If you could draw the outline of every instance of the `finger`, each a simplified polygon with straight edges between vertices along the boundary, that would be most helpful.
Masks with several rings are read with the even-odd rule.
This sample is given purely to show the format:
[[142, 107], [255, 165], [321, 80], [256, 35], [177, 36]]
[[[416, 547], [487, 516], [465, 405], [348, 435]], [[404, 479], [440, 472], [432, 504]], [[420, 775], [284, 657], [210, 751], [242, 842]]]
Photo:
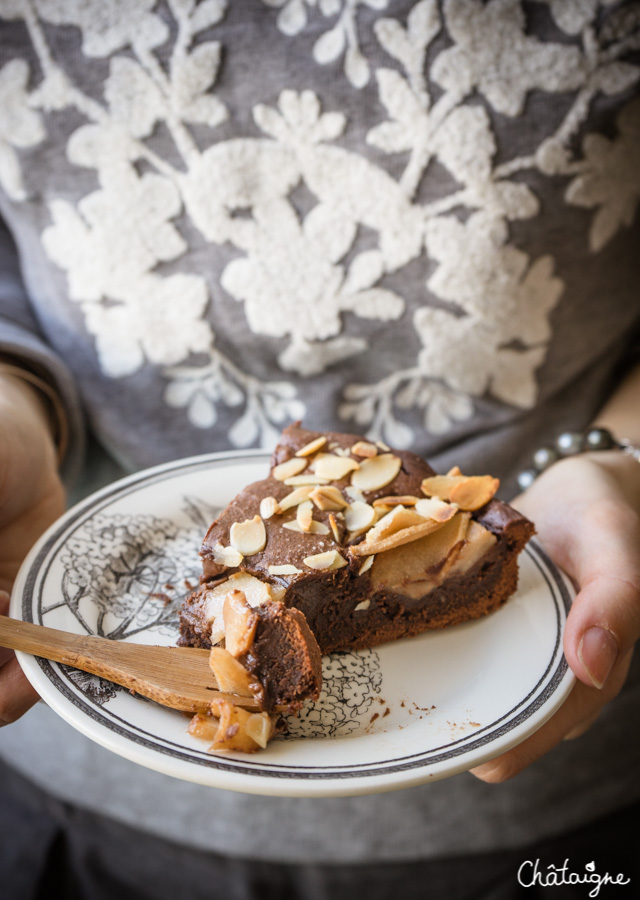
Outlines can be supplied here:
[[487, 783], [501, 783], [513, 777], [548, 752], [565, 738], [583, 733], [597, 718], [602, 709], [618, 693], [626, 678], [632, 655], [631, 650], [620, 662], [604, 690], [600, 690], [577, 681], [568, 699], [546, 724], [541, 727], [536, 733], [511, 750], [471, 770], [472, 774]]
[[[0, 727], [15, 721], [25, 713], [39, 700], [39, 696], [28, 681], [17, 660], [14, 652], [5, 648], [0, 648]], [[0, 614], [4, 615], [8, 613], [10, 599], [8, 593], [0, 590]]]
[[[0, 590], [0, 615], [8, 615], [10, 598], [8, 593], [6, 591]], [[15, 656], [14, 652], [6, 648], [0, 648], [0, 666], [2, 666]]]
[[568, 617], [564, 637], [564, 652], [571, 669], [583, 683], [602, 689], [615, 667], [618, 659], [624, 656], [640, 637], [640, 566], [637, 561], [640, 544], [640, 525], [636, 516], [632, 514], [624, 520], [619, 505], [611, 506], [600, 503], [585, 516], [585, 520], [576, 531], [575, 541], [571, 548], [572, 574], [581, 586]]
[[39, 696], [26, 678], [15, 657], [0, 668], [0, 727], [14, 722], [25, 713], [39, 700]]

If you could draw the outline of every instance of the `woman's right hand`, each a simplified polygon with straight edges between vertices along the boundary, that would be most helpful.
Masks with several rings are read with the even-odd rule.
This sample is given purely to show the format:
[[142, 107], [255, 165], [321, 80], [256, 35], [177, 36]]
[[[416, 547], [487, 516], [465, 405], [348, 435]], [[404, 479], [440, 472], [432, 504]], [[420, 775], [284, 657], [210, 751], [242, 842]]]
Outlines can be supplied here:
[[[0, 614], [8, 614], [9, 593], [22, 561], [37, 539], [64, 511], [65, 502], [64, 491], [57, 469], [56, 450], [45, 407], [36, 390], [18, 377], [0, 371]], [[0, 726], [15, 721], [38, 700], [38, 696], [23, 674], [13, 652], [0, 648]]]

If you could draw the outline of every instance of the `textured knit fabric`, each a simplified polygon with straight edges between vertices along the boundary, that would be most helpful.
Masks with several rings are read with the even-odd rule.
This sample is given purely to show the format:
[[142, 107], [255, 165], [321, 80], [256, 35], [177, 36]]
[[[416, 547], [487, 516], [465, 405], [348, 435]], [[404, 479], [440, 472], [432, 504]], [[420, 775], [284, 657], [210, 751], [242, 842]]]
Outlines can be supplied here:
[[[634, 5], [609, 1], [427, 0], [203, 0], [129, 0], [0, 0], [0, 209], [17, 247], [18, 264], [5, 234], [0, 277], [0, 352], [47, 373], [65, 398], [79, 447], [83, 413], [101, 450], [89, 456], [86, 488], [101, 477], [197, 452], [271, 444], [284, 423], [301, 417], [309, 428], [356, 431], [423, 454], [438, 468], [497, 473], [507, 499], [534, 448], [591, 420], [637, 353], [640, 318], [638, 255], [640, 176], [639, 22]], [[630, 723], [637, 722], [638, 675], [587, 736], [558, 748], [509, 784], [493, 788], [468, 777], [378, 797], [312, 801], [251, 798], [174, 782], [107, 754], [40, 707], [0, 736], [1, 755], [60, 797], [179, 842], [262, 859], [344, 861], [415, 859], [525, 844], [609, 812], [640, 794]]]

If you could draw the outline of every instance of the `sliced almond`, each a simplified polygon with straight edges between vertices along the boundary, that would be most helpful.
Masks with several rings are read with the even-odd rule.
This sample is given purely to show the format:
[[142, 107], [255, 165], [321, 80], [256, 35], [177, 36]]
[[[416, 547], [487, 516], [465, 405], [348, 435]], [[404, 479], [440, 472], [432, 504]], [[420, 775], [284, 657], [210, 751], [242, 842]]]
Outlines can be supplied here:
[[367, 502], [365, 497], [361, 490], [358, 489], [351, 484], [344, 487], [344, 493], [348, 499], [350, 503], [358, 502]]
[[259, 515], [255, 515], [252, 519], [248, 519], [241, 522], [234, 523], [230, 529], [230, 542], [233, 547], [244, 556], [250, 556], [264, 549], [266, 542], [266, 530], [263, 521]]
[[308, 486], [303, 486], [295, 489], [279, 501], [279, 509], [283, 512], [299, 504], [308, 499], [313, 489], [309, 484]]
[[357, 502], [347, 507], [345, 511], [345, 524], [347, 529], [351, 532], [359, 532], [372, 526], [376, 519], [376, 513], [373, 507], [367, 503]]
[[342, 457], [331, 454], [325, 454], [317, 460], [314, 467], [315, 474], [333, 481], [338, 481], [344, 479], [350, 472], [359, 469], [359, 463], [355, 460], [349, 457]]
[[373, 507], [382, 506], [387, 506], [391, 507], [399, 505], [408, 506], [414, 506], [420, 498], [412, 495], [393, 495], [391, 496], [387, 496], [375, 499], [373, 502]]
[[445, 500], [449, 500], [451, 491], [457, 482], [457, 480], [461, 480], [465, 476], [449, 475], [436, 475], [425, 478], [421, 483], [421, 489], [427, 497], [437, 497]]
[[329, 523], [332, 534], [336, 543], [340, 543], [340, 533], [337, 524], [335, 516], [331, 512], [329, 515]]
[[354, 455], [367, 458], [372, 458], [378, 454], [378, 449], [375, 444], [364, 441], [358, 441], [352, 446], [351, 451]]
[[322, 448], [327, 442], [327, 436], [321, 436], [311, 441], [298, 450], [295, 455], [297, 457], [306, 457], [310, 456]]
[[261, 519], [268, 519], [280, 512], [280, 507], [277, 500], [274, 497], [270, 496], [262, 499], [259, 507]]
[[499, 487], [499, 480], [488, 475], [482, 476], [449, 475], [443, 476], [433, 476], [422, 481], [421, 490], [428, 496], [435, 496], [455, 503], [463, 510], [472, 511], [480, 508], [492, 499]]
[[345, 508], [348, 504], [339, 488], [332, 485], [325, 485], [317, 487], [310, 492], [308, 496], [318, 508], [324, 511], [337, 511]]
[[488, 476], [470, 476], [454, 486], [450, 494], [451, 503], [456, 503], [462, 509], [468, 511], [478, 510], [492, 499], [498, 490], [500, 483], [498, 479]]
[[325, 535], [329, 534], [329, 528], [323, 523], [313, 519], [307, 532], [304, 532], [297, 520], [294, 520], [289, 522], [283, 523], [283, 528], [300, 533], [317, 534]]
[[313, 508], [311, 502], [305, 499], [297, 508], [296, 520], [303, 532], [309, 532], [313, 521]]
[[351, 478], [351, 485], [362, 491], [373, 491], [378, 490], [393, 481], [399, 473], [401, 466], [401, 458], [389, 453], [384, 453], [368, 459], [364, 459], [359, 469], [354, 472]]
[[452, 518], [457, 513], [457, 507], [440, 499], [435, 497], [423, 498], [418, 501], [414, 507], [415, 511], [425, 518], [432, 519], [442, 522], [445, 522]]
[[205, 616], [207, 621], [211, 623], [210, 641], [214, 645], [220, 642], [224, 636], [224, 630], [223, 609], [226, 596], [235, 589], [242, 590], [248, 602], [253, 607], [261, 605], [269, 600], [279, 599], [276, 595], [276, 588], [258, 579], [246, 572], [241, 571], [233, 574], [227, 579], [217, 584], [205, 593]]
[[240, 565], [243, 559], [243, 555], [236, 549], [232, 547], [225, 547], [218, 541], [213, 548], [213, 559], [215, 563], [230, 568], [236, 567]]
[[370, 608], [371, 603], [371, 599], [367, 598], [359, 603], [354, 609], [354, 611], [364, 611]]
[[264, 712], [260, 713], [251, 713], [244, 724], [244, 733], [262, 748], [266, 748], [268, 742], [274, 733], [274, 725], [268, 713]]
[[335, 570], [346, 566], [347, 562], [337, 550], [330, 550], [325, 552], [307, 557], [304, 560], [305, 565], [315, 570]]
[[359, 576], [367, 572], [371, 567], [375, 558], [374, 555], [369, 555], [364, 561], [360, 567], [358, 571]]
[[219, 701], [212, 702], [212, 710], [219, 718], [218, 728], [213, 742], [209, 750], [215, 752], [223, 750], [230, 750], [244, 752], [255, 752], [261, 745], [257, 742], [247, 733], [246, 728], [248, 721], [253, 714], [226, 701]]
[[381, 518], [371, 530], [368, 537], [373, 541], [382, 538], [387, 537], [405, 528], [422, 524], [425, 518], [421, 516], [413, 509], [400, 506], [394, 508], [386, 515]]
[[243, 697], [254, 697], [254, 692], [251, 687], [255, 680], [234, 656], [226, 649], [218, 647], [212, 647], [210, 652], [209, 663], [217, 682], [218, 687], [222, 692], [236, 694]]
[[350, 552], [356, 556], [363, 556], [381, 553], [410, 542], [414, 541], [443, 527], [445, 523], [421, 519], [422, 523], [406, 527], [385, 537], [374, 539], [370, 539], [371, 532], [367, 535], [367, 539], [361, 543], [350, 547]]
[[272, 575], [290, 575], [301, 574], [302, 570], [291, 564], [284, 564], [282, 565], [272, 565], [268, 566], [268, 572]]
[[284, 479], [284, 483], [289, 486], [320, 485], [326, 485], [330, 483], [330, 479], [311, 473], [305, 473], [305, 474], [293, 476]]
[[449, 476], [458, 476], [462, 475], [460, 468], [456, 465], [451, 468], [446, 474]]
[[300, 457], [311, 456], [319, 450], [321, 450], [327, 442], [325, 435], [320, 435], [320, 437], [314, 439], [302, 447], [296, 452], [296, 456]]
[[217, 734], [219, 726], [219, 719], [207, 714], [198, 713], [191, 718], [187, 731], [192, 736], [210, 741], [214, 740]]
[[377, 447], [388, 453], [391, 449], [387, 444], [380, 440], [379, 440], [375, 442]]
[[289, 478], [298, 475], [307, 467], [308, 462], [305, 458], [292, 457], [292, 458], [275, 466], [272, 471], [273, 477], [280, 481], [285, 481]]
[[223, 619], [225, 630], [225, 647], [233, 657], [237, 658], [247, 652], [252, 645], [258, 620], [258, 615], [247, 601], [244, 593], [236, 588], [226, 596], [223, 607]]

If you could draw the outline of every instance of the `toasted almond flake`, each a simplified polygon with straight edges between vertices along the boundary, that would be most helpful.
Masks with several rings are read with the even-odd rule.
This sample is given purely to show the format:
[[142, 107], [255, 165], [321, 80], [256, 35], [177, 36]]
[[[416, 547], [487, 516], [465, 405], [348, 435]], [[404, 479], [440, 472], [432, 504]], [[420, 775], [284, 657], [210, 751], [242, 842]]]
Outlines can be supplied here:
[[[367, 598], [359, 603], [354, 609], [354, 611], [364, 611], [370, 608], [371, 603], [371, 599]], [[359, 574], [362, 574], [362, 569], [361, 571]], [[370, 558], [373, 559], [373, 557]]]
[[330, 479], [317, 475], [311, 473], [307, 474], [293, 476], [285, 479], [284, 483], [289, 486], [322, 485], [326, 485], [330, 483]]
[[255, 694], [250, 686], [255, 682], [248, 672], [234, 656], [226, 649], [218, 647], [212, 647], [210, 652], [209, 663], [217, 682], [219, 690], [228, 693], [236, 694], [242, 697], [251, 697]]
[[358, 441], [352, 446], [351, 451], [354, 455], [369, 458], [376, 456], [378, 453], [378, 449], [375, 444], [364, 441]]
[[332, 512], [329, 515], [329, 523], [334, 539], [336, 543], [340, 543], [340, 535], [335, 517]]
[[462, 510], [471, 511], [479, 509], [491, 500], [497, 492], [500, 484], [499, 480], [490, 476], [470, 476], [454, 486], [450, 494], [451, 503], [456, 503]]
[[358, 489], [351, 484], [344, 487], [344, 493], [347, 497], [350, 503], [358, 502], [367, 502], [365, 497], [361, 490]]
[[418, 501], [414, 507], [415, 511], [425, 518], [445, 522], [452, 518], [457, 513], [457, 508], [451, 504], [434, 497], [430, 498], [423, 498]]
[[225, 633], [223, 615], [224, 602], [227, 595], [235, 589], [242, 590], [250, 606], [255, 607], [261, 605], [269, 600], [276, 600], [281, 598], [275, 595], [278, 589], [274, 586], [260, 580], [246, 572], [241, 571], [233, 574], [227, 579], [218, 583], [205, 593], [206, 606], [205, 611], [206, 620], [211, 623], [210, 641], [213, 646], [221, 641]]
[[404, 528], [385, 537], [373, 540], [369, 539], [371, 532], [363, 542], [350, 547], [350, 552], [355, 556], [363, 556], [381, 553], [410, 542], [414, 541], [443, 527], [445, 523], [441, 523], [434, 520], [422, 520], [422, 523]]
[[198, 713], [191, 718], [187, 731], [189, 734], [195, 737], [211, 741], [216, 737], [219, 725], [219, 720], [211, 715]]
[[335, 570], [343, 567], [347, 565], [347, 561], [335, 550], [328, 551], [310, 556], [304, 559], [305, 565], [315, 570]]
[[261, 748], [265, 748], [274, 731], [273, 723], [267, 712], [260, 713], [251, 713], [244, 724], [244, 730], [247, 736], [257, 743]]
[[238, 658], [249, 650], [253, 642], [258, 620], [258, 615], [248, 603], [244, 592], [236, 589], [229, 593], [225, 599], [223, 609], [223, 618], [225, 633], [225, 647], [233, 657]]
[[320, 509], [324, 511], [337, 511], [345, 508], [348, 504], [339, 488], [332, 485], [319, 485], [309, 493], [309, 499]]
[[254, 752], [261, 746], [246, 731], [247, 723], [253, 714], [233, 704], [223, 700], [212, 701], [211, 708], [213, 714], [219, 717], [219, 725], [213, 742], [209, 748], [210, 752], [217, 752], [221, 750], [233, 750], [243, 752]]
[[268, 519], [281, 511], [277, 500], [274, 497], [270, 496], [262, 499], [260, 503], [260, 516], [264, 519]]
[[329, 528], [323, 523], [313, 519], [308, 532], [304, 532], [297, 521], [297, 519], [289, 522], [283, 523], [284, 528], [300, 533], [315, 534], [325, 535], [329, 534]]
[[458, 481], [464, 480], [464, 476], [448, 475], [436, 475], [424, 479], [421, 484], [421, 489], [427, 497], [436, 497], [445, 500], [449, 500], [451, 491]]
[[308, 461], [303, 458], [292, 457], [292, 458], [275, 466], [272, 471], [273, 477], [281, 481], [285, 481], [290, 477], [298, 475], [306, 468]]
[[348, 473], [359, 468], [359, 463], [349, 457], [342, 457], [331, 454], [326, 454], [316, 460], [314, 470], [317, 475], [332, 480], [341, 480], [346, 477]]
[[412, 495], [396, 495], [394, 496], [387, 496], [375, 499], [373, 502], [373, 507], [382, 506], [387, 506], [391, 507], [399, 505], [408, 506], [415, 506], [420, 498]]
[[279, 501], [279, 510], [283, 512], [299, 504], [308, 499], [313, 490], [313, 486], [307, 485], [295, 489]]
[[333, 451], [340, 446], [337, 441], [331, 441], [333, 442], [330, 442], [328, 448], [331, 451]]
[[231, 544], [235, 549], [246, 557], [254, 554], [263, 550], [266, 544], [266, 531], [263, 520], [258, 514], [251, 519], [244, 520], [243, 522], [236, 522], [231, 526], [229, 535]]
[[364, 459], [359, 468], [351, 475], [351, 485], [363, 491], [375, 491], [387, 485], [395, 479], [401, 469], [401, 459], [393, 454], [382, 454], [368, 459]]
[[236, 567], [240, 565], [243, 559], [243, 555], [236, 549], [232, 547], [225, 547], [218, 541], [213, 548], [213, 561], [219, 565], [223, 565], [230, 568]]
[[377, 441], [376, 442], [376, 446], [388, 453], [391, 449], [387, 444], [379, 440]]
[[298, 450], [295, 455], [297, 457], [307, 457], [311, 455], [322, 448], [327, 442], [326, 436], [321, 436], [311, 441]]
[[463, 475], [460, 469], [457, 465], [451, 468], [446, 474], [448, 475], [446, 476], [459, 476]]
[[[369, 555], [364, 561], [360, 567], [358, 573], [359, 576], [367, 572], [371, 567], [375, 558], [374, 555]], [[356, 607], [357, 610], [360, 607]]]
[[399, 506], [393, 508], [389, 513], [381, 518], [371, 530], [369, 534], [370, 539], [374, 540], [387, 537], [405, 528], [424, 523], [424, 518], [417, 513], [415, 509]]
[[346, 528], [351, 532], [359, 532], [370, 527], [374, 522], [376, 518], [374, 507], [366, 503], [357, 502], [348, 506], [345, 512], [345, 518]]
[[313, 521], [313, 508], [311, 502], [305, 499], [297, 508], [297, 513], [296, 520], [300, 526], [301, 530], [304, 532], [309, 532]]
[[268, 566], [268, 572], [272, 575], [290, 575], [301, 574], [302, 570], [291, 564], [284, 564], [282, 565], [272, 565]]
[[343, 447], [337, 446], [333, 451], [335, 455], [342, 457], [349, 457], [351, 452], [350, 448]]

